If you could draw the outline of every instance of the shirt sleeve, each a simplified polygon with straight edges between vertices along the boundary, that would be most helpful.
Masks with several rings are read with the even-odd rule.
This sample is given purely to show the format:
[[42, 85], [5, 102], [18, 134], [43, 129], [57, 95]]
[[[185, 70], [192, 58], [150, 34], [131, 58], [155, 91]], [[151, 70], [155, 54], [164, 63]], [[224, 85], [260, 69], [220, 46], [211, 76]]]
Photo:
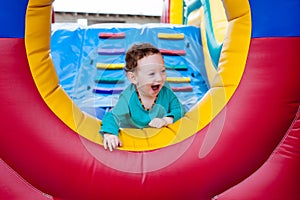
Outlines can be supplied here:
[[178, 98], [172, 90], [169, 84], [169, 83], [166, 82], [165, 85], [169, 101], [169, 110], [166, 116], [172, 116], [174, 118], [174, 122], [180, 119], [185, 113], [185, 111], [183, 107]]
[[175, 122], [181, 118], [185, 113], [184, 109], [177, 97], [174, 93], [174, 92], [170, 90], [169, 92], [170, 104], [170, 109], [168, 113], [167, 112], [166, 116], [172, 116], [174, 118], [174, 122]]
[[102, 121], [102, 125], [100, 131], [101, 134], [106, 133], [115, 134], [113, 135], [118, 135], [120, 127], [120, 120], [128, 115], [129, 111], [128, 106], [128, 101], [126, 98], [126, 96], [121, 94], [115, 106], [111, 111], [106, 113], [103, 118]]
[[118, 135], [119, 130], [119, 126], [118, 123], [119, 125], [118, 119], [114, 116], [112, 112], [111, 111], [106, 113], [102, 120], [102, 123], [100, 131], [101, 134], [108, 133], [115, 135]]

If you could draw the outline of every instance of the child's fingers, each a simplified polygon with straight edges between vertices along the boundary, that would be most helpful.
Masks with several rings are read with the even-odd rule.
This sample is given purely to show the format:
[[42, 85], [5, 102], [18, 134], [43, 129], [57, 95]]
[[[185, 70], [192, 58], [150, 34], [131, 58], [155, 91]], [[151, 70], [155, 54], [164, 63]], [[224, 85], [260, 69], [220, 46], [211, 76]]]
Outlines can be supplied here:
[[111, 143], [109, 141], [108, 143], [108, 147], [110, 151], [113, 151], [113, 148]]
[[108, 146], [107, 143], [107, 139], [105, 137], [103, 141], [104, 148], [106, 151]]
[[118, 142], [116, 138], [113, 138], [111, 143], [112, 149], [116, 149], [116, 148], [118, 144]]
[[109, 140], [109, 150], [112, 151], [115, 149], [116, 149], [117, 144], [114, 138], [111, 138], [110, 142]]
[[165, 120], [160, 118], [154, 118], [149, 124], [149, 126], [156, 128], [160, 128], [164, 126], [165, 126]]
[[155, 118], [151, 120], [149, 124], [149, 126], [154, 127], [156, 128], [157, 124], [157, 118]]
[[104, 136], [103, 145], [104, 143], [104, 148], [105, 150], [109, 149], [110, 151], [114, 151], [113, 150], [115, 147], [115, 143], [114, 139], [115, 141], [114, 137], [111, 137], [111, 135], [106, 135]]
[[104, 148], [107, 149], [107, 148], [111, 151], [112, 151], [117, 148], [120, 142], [119, 138], [116, 136], [111, 136], [106, 138], [105, 139]]

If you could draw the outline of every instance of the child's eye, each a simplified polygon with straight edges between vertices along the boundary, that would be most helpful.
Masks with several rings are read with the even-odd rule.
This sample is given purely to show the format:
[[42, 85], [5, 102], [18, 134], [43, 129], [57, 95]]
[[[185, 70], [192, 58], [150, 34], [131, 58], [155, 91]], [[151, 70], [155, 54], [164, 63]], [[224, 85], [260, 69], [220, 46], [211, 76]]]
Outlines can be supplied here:
[[165, 73], [166, 73], [166, 69], [164, 69], [160, 72]]
[[154, 76], [156, 74], [153, 72], [148, 74], [150, 76]]

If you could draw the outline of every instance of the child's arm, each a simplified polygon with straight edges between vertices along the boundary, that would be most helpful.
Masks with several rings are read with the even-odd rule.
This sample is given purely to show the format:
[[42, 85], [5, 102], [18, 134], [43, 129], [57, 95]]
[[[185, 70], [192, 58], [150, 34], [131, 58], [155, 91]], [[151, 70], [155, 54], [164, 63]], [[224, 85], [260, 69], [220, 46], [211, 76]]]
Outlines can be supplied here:
[[168, 99], [169, 103], [169, 112], [165, 115], [168, 116], [172, 116], [173, 119], [172, 123], [175, 122], [179, 119], [185, 114], [185, 110], [175, 93], [173, 92], [168, 82], [167, 83], [166, 81], [165, 86], [168, 90], [166, 90], [167, 95], [166, 99]]
[[185, 113], [185, 111], [182, 105], [176, 95], [172, 92], [170, 92], [170, 110], [168, 114], [167, 112], [167, 116], [172, 116], [173, 118], [173, 122], [171, 123], [175, 122], [181, 118]]
[[129, 112], [128, 104], [128, 100], [126, 96], [122, 92], [119, 97], [118, 101], [115, 106], [112, 110], [106, 113], [102, 120], [102, 124], [100, 130], [100, 134], [102, 135], [103, 139], [103, 144], [105, 149], [109, 149], [111, 151], [122, 145], [120, 138], [118, 137], [119, 131], [119, 125], [121, 120], [127, 117], [127, 116]]
[[100, 132], [103, 137], [103, 144], [105, 149], [109, 149], [111, 152], [119, 146], [121, 146], [121, 142], [118, 136], [119, 128], [119, 121], [117, 117], [111, 111], [107, 113], [106, 113], [102, 121], [101, 129]]

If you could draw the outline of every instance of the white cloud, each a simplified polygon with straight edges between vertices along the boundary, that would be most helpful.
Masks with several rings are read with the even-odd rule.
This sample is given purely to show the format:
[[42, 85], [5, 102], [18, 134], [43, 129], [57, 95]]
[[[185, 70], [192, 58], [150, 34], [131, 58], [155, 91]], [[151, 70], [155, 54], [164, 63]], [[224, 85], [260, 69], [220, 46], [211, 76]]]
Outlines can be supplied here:
[[55, 11], [74, 12], [100, 13], [119, 14], [145, 15], [156, 16], [161, 16], [162, 10], [163, 0], [55, 0], [53, 4]]

